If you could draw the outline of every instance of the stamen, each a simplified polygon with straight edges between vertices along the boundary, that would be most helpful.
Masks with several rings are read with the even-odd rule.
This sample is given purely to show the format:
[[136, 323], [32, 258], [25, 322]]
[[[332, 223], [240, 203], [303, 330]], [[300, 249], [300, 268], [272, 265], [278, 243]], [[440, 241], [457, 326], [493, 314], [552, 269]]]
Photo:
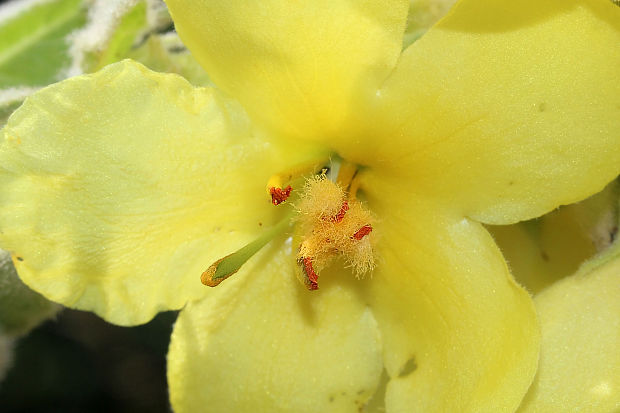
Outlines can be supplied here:
[[315, 271], [313, 267], [313, 263], [312, 258], [308, 257], [298, 258], [298, 264], [301, 266], [304, 277], [304, 282], [307, 288], [312, 291], [318, 289], [318, 275]]
[[285, 201], [290, 195], [292, 189], [290, 185], [283, 189], [281, 188], [271, 187], [269, 190], [272, 200], [272, 204], [276, 206]]
[[343, 160], [340, 167], [336, 181], [336, 183], [346, 191], [348, 190], [353, 178], [357, 175], [358, 169], [356, 165]]
[[[318, 289], [318, 280], [320, 271], [339, 255], [358, 277], [374, 268], [374, 249], [375, 237], [369, 236], [373, 231], [374, 218], [359, 200], [348, 197], [342, 186], [327, 179], [325, 175], [309, 178], [296, 206], [299, 212], [297, 229], [299, 236], [295, 242], [297, 246], [297, 275], [310, 291]], [[346, 172], [346, 166], [338, 176], [352, 184], [356, 182], [356, 173]]]
[[365, 225], [359, 229], [353, 236], [353, 238], [359, 241], [360, 240], [372, 232], [372, 226], [370, 225]]
[[215, 262], [205, 271], [201, 274], [201, 282], [205, 285], [212, 287], [219, 285], [222, 281], [236, 273], [241, 267], [248, 260], [274, 238], [287, 230], [291, 224], [293, 218], [296, 214], [293, 209], [289, 214], [277, 224], [253, 241], [235, 252], [220, 259]]
[[349, 199], [353, 201], [357, 199], [357, 193], [360, 187], [360, 181], [361, 183], [360, 174], [355, 174], [357, 175], [354, 175], [349, 185], [349, 191], [348, 189]]
[[306, 175], [314, 174], [320, 171], [327, 164], [328, 160], [323, 158], [297, 165], [286, 171], [271, 176], [267, 184], [266, 188], [272, 199], [273, 205], [278, 205], [283, 202], [289, 197], [292, 190], [291, 181], [302, 178]]

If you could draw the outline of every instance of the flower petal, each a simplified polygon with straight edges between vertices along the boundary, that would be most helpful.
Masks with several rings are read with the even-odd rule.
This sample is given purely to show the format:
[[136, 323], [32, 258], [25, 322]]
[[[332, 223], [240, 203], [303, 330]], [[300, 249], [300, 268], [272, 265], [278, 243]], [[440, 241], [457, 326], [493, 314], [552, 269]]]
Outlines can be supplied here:
[[159, 310], [181, 308], [188, 300], [205, 294], [199, 276], [213, 261], [233, 251], [258, 234], [261, 224], [270, 225], [282, 210], [274, 211], [264, 190], [268, 175], [317, 152], [302, 153], [270, 142], [254, 135], [241, 109], [209, 88], [195, 89], [179, 76], [157, 74], [134, 62], [127, 61], [109, 66], [96, 74], [71, 79], [45, 89], [32, 96], [9, 120], [0, 149], [0, 187], [3, 191], [0, 207], [0, 244], [12, 253], [20, 277], [32, 288], [52, 300], [74, 308], [94, 311], [107, 320], [119, 324], [145, 323]]
[[620, 82], [617, 75], [620, 62], [620, 9], [607, 0], [559, 0], [541, 1], [464, 0], [422, 38], [406, 50], [393, 74], [381, 90], [370, 113], [359, 116], [363, 126], [356, 144], [344, 143], [338, 149], [342, 157], [388, 168], [407, 178], [423, 193], [449, 200], [462, 214], [487, 223], [506, 224], [538, 216], [563, 204], [572, 203], [599, 191], [620, 172]]
[[620, 340], [620, 256], [617, 245], [612, 258], [606, 258], [602, 264], [588, 265], [576, 274], [553, 285], [534, 299], [540, 319], [542, 334], [540, 364], [536, 378], [521, 407], [520, 412], [546, 412], [569, 411], [614, 412], [620, 407], [620, 354], [618, 347]]
[[400, 53], [409, 2], [405, 0], [315, 0], [291, 1], [269, 0], [256, 1], [226, 0], [202, 0], [190, 2], [179, 0], [166, 0], [180, 36], [217, 85], [239, 100], [252, 116], [282, 133], [314, 139], [350, 138], [341, 134], [343, 123], [367, 92], [374, 91], [394, 66]]
[[534, 221], [530, 221], [504, 226], [492, 226], [488, 228], [501, 250], [507, 261], [513, 275], [519, 283], [535, 294], [558, 280], [575, 272], [581, 264], [596, 253], [595, 246], [583, 227], [575, 218], [575, 209], [570, 206], [565, 206]]
[[614, 180], [602, 191], [578, 203], [561, 207], [534, 220], [526, 221], [511, 225], [497, 226], [486, 226], [502, 251], [516, 280], [534, 295], [560, 279], [575, 273], [584, 262], [595, 256], [596, 252], [607, 250], [617, 237], [619, 212], [620, 180]]
[[432, 412], [489, 412], [514, 411], [534, 377], [537, 365], [539, 338], [538, 326], [533, 304], [528, 294], [514, 282], [498, 249], [487, 231], [478, 223], [454, 215], [434, 201], [413, 198], [399, 183], [368, 174], [364, 186], [371, 208], [380, 218], [376, 231], [380, 238], [377, 243], [379, 262], [368, 287], [369, 300], [382, 332], [386, 368], [390, 379], [387, 389], [386, 406], [388, 412], [406, 412], [414, 405], [417, 411]]
[[217, 287], [215, 292], [202, 301], [190, 303], [181, 313], [174, 327], [168, 358], [168, 377], [172, 407], [176, 413], [205, 411], [226, 412], [358, 412], [375, 391], [383, 369], [379, 331], [371, 312], [361, 301], [357, 281], [348, 271], [322, 276], [321, 290], [310, 292], [294, 277], [292, 269], [296, 258], [282, 247], [275, 247], [250, 262], [243, 275], [237, 274]]

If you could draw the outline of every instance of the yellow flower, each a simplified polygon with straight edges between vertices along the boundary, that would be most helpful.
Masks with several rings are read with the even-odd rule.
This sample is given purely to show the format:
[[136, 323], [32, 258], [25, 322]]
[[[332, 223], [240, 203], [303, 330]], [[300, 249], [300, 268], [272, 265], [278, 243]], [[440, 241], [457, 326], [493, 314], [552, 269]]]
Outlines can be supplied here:
[[[620, 84], [617, 72], [620, 61], [620, 10], [605, 0], [508, 2], [497, 0], [464, 0], [422, 38], [401, 52], [408, 0], [192, 1], [168, 0], [179, 33], [219, 88], [194, 88], [176, 75], [156, 74], [128, 61], [47, 88], [30, 98], [9, 120], [0, 149], [0, 246], [12, 252], [22, 280], [47, 297], [71, 307], [94, 311], [111, 322], [128, 325], [146, 322], [159, 310], [183, 308], [173, 333], [168, 360], [171, 404], [176, 411], [295, 412], [360, 411], [387, 375], [386, 411], [512, 411], [518, 406], [535, 373], [538, 359], [538, 327], [532, 300], [511, 278], [503, 257], [482, 223], [507, 224], [534, 217], [597, 192], [620, 172]], [[210, 264], [254, 240], [282, 219], [285, 207], [273, 207], [263, 189], [270, 176], [333, 154], [360, 167], [355, 181], [372, 217], [376, 269], [361, 281], [338, 260], [325, 263], [318, 291], [307, 291], [293, 276], [299, 257], [285, 236], [279, 236], [216, 289], [200, 286], [198, 276]]]

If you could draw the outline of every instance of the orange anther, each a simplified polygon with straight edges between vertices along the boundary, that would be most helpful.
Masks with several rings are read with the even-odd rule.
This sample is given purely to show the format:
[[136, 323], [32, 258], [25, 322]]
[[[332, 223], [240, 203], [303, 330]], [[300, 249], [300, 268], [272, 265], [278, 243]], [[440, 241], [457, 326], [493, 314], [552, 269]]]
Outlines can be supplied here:
[[272, 200], [273, 205], [278, 205], [286, 200], [290, 195], [292, 189], [290, 185], [285, 188], [284, 189], [275, 187], [270, 187], [269, 190]]
[[372, 232], [372, 226], [370, 225], [365, 225], [359, 229], [353, 236], [353, 238], [357, 240], [361, 240], [364, 237]]
[[318, 290], [318, 274], [314, 270], [311, 257], [303, 257], [303, 263], [304, 271], [308, 278], [308, 282], [307, 286], [309, 290]]

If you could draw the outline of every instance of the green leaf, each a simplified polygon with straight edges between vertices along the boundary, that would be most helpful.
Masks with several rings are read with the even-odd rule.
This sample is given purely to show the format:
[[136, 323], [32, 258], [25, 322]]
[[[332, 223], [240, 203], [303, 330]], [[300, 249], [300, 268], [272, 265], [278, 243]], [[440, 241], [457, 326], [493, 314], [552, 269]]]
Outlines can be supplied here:
[[86, 11], [82, 4], [82, 0], [53, 0], [35, 6], [8, 20], [0, 23], [0, 89], [18, 85], [46, 85], [58, 80], [60, 71], [71, 62], [68, 53], [69, 46], [65, 39], [70, 32], [84, 25], [86, 18]]
[[211, 84], [210, 80], [207, 73], [192, 56], [175, 33], [168, 33], [164, 34], [151, 34], [144, 43], [131, 50], [127, 57], [138, 61], [144, 64], [151, 69], [160, 72], [176, 73], [182, 76], [195, 85], [207, 85]]
[[[109, 64], [128, 58], [138, 61], [155, 71], [180, 74], [195, 85], [206, 85], [210, 82], [207, 74], [184, 46], [176, 33], [169, 32], [160, 34], [155, 28], [149, 26], [147, 7], [147, 2], [141, 1], [122, 17], [105, 47], [100, 51], [87, 55], [84, 70], [88, 72], [94, 72]], [[163, 15], [162, 21], [169, 20]]]
[[84, 69], [89, 72], [95, 72], [107, 65], [127, 58], [129, 54], [141, 35], [145, 35], [148, 29], [148, 25], [146, 11], [146, 2], [141, 1], [124, 15], [123, 15], [104, 49], [101, 52], [89, 55], [90, 60]]

